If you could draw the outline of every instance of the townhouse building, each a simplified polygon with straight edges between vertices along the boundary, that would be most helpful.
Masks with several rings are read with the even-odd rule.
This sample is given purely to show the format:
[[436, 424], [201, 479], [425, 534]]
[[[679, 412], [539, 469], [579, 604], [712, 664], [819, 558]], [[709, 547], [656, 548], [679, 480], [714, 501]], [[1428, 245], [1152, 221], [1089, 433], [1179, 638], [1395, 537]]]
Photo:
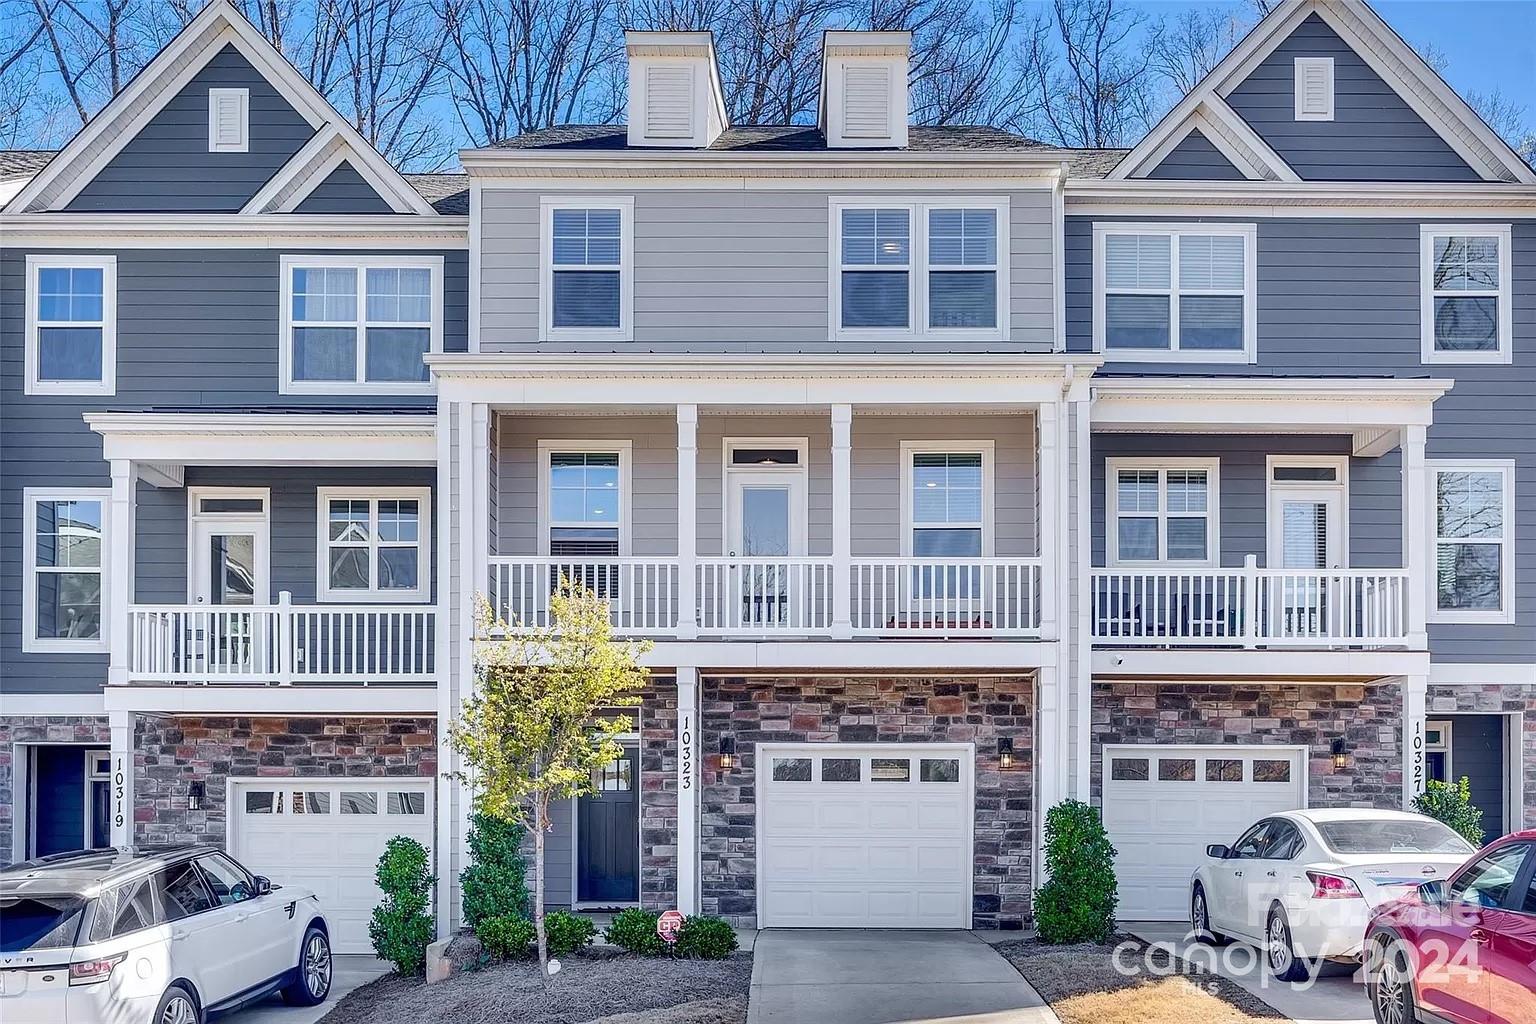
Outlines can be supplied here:
[[990, 127], [908, 125], [906, 33], [827, 32], [817, 125], [731, 124], [708, 33], [627, 33], [627, 124], [559, 126], [462, 153], [463, 175], [402, 175], [365, 144], [225, 0], [215, 0], [63, 150], [0, 161], [0, 519], [0, 856], [13, 860], [82, 845], [192, 839], [221, 844], [265, 873], [315, 886], [332, 905], [339, 951], [365, 950], [373, 863], [388, 835], [413, 834], [435, 851], [440, 928], [452, 928], [471, 797], [442, 733], [473, 684], [476, 604], [483, 596], [510, 630], [546, 625], [561, 575], [608, 598], [617, 634], [650, 639], [648, 686], [619, 760], [553, 823], [550, 902], [581, 907], [676, 906], [761, 926], [1022, 927], [1038, 884], [1044, 811], [1067, 797], [1098, 804], [1118, 849], [1123, 916], [1181, 919], [1194, 858], [1267, 811], [1300, 806], [1403, 806], [1432, 778], [1468, 777], [1491, 834], [1536, 815], [1536, 176], [1363, 2], [1290, 0], [1272, 13], [1133, 150], [1066, 150]]

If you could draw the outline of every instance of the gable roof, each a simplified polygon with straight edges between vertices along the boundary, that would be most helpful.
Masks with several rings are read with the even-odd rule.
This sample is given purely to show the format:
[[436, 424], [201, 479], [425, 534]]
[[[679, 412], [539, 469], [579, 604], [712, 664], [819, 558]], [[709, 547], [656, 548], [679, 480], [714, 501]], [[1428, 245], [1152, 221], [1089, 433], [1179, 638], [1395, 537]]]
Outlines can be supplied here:
[[432, 216], [437, 212], [407, 181], [250, 23], [229, 0], [212, 0], [22, 189], [10, 206], [15, 213], [61, 210], [222, 48], [233, 45], [289, 102], [316, 131], [339, 145], [351, 162], [397, 213]]
[[1283, 0], [1189, 93], [1171, 109], [1108, 177], [1118, 180], [1145, 176], [1167, 150], [1187, 133], [1196, 111], [1237, 122], [1242, 120], [1226, 105], [1225, 98], [1309, 16], [1316, 15], [1329, 25], [1388, 86], [1459, 155], [1486, 180], [1536, 184], [1536, 172], [1363, 0]]

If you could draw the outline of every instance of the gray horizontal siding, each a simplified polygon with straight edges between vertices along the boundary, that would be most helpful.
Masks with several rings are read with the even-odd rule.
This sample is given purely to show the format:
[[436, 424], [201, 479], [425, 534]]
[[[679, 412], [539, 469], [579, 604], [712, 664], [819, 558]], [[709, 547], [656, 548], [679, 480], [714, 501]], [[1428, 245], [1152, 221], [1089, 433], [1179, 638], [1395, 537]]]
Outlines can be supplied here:
[[1199, 129], [1194, 129], [1155, 167], [1148, 174], [1148, 178], [1165, 179], [1242, 180], [1246, 176], [1220, 152]]
[[[67, 206], [68, 211], [215, 213], [235, 213], [314, 135], [314, 129], [232, 45], [224, 48], [127, 144]], [[208, 152], [208, 89], [217, 87], [249, 88], [249, 144], [247, 153]]]
[[[634, 341], [627, 346], [638, 352], [996, 351], [998, 344], [923, 338], [865, 343], [828, 342], [829, 193], [802, 191], [739, 191], [713, 190], [634, 192]], [[489, 188], [482, 193], [481, 338], [484, 351], [623, 349], [624, 343], [539, 342], [539, 192]], [[1051, 195], [1048, 190], [1010, 193], [1011, 350], [1048, 350], [1053, 342]]]
[[[1371, 69], [1317, 14], [1305, 19], [1280, 46], [1226, 97], [1227, 103], [1305, 180], [1444, 181], [1475, 181], [1481, 177]], [[1295, 57], [1333, 57], [1335, 78], [1335, 116], [1333, 121], [1299, 121], [1295, 120], [1294, 61]]]
[[350, 163], [341, 163], [294, 209], [299, 214], [387, 214], [393, 212], [390, 206]]

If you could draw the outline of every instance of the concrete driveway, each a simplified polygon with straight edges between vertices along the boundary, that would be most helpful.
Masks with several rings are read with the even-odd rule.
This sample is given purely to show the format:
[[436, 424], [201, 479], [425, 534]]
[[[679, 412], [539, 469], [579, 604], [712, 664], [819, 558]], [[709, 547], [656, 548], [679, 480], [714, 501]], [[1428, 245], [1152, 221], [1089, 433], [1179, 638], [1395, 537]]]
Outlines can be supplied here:
[[220, 1019], [233, 1024], [315, 1024], [352, 990], [389, 972], [391, 965], [375, 957], [367, 955], [336, 955], [333, 960], [333, 979], [331, 992], [326, 1000], [317, 1007], [289, 1007], [276, 993], [261, 1002]]
[[1013, 967], [984, 942], [965, 931], [790, 930], [772, 929], [757, 933], [747, 1024], [917, 1024], [942, 1021], [946, 1024], [1053, 1024], [1055, 1016]]
[[1187, 939], [1188, 925], [1170, 922], [1146, 923], [1122, 922], [1120, 928], [1145, 941], [1168, 943], [1181, 958], [1208, 968], [1236, 983], [1298, 1024], [1373, 1024], [1373, 1017], [1364, 985], [1355, 980], [1357, 970], [1337, 965], [1325, 965], [1319, 977], [1308, 983], [1284, 983], [1276, 981], [1267, 971], [1261, 955], [1254, 947], [1237, 942], [1223, 948], [1199, 945]]

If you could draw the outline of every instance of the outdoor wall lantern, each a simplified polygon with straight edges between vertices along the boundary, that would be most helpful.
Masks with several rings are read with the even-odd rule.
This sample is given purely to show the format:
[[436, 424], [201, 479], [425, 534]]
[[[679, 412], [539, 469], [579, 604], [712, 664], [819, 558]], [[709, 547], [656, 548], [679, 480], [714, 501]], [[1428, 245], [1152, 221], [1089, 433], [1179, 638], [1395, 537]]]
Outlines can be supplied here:
[[1344, 770], [1348, 765], [1348, 756], [1344, 740], [1341, 736], [1332, 741], [1331, 749], [1333, 766], [1335, 771]]
[[736, 745], [734, 737], [729, 735], [723, 735], [720, 740], [719, 755], [719, 765], [721, 770], [726, 771], [732, 770], [735, 766]]
[[195, 811], [201, 809], [205, 794], [205, 786], [203, 782], [198, 781], [190, 782], [189, 789], [188, 809]]
[[999, 767], [1004, 770], [1011, 770], [1014, 766], [1014, 745], [1011, 737], [1003, 737], [998, 740], [998, 751]]

